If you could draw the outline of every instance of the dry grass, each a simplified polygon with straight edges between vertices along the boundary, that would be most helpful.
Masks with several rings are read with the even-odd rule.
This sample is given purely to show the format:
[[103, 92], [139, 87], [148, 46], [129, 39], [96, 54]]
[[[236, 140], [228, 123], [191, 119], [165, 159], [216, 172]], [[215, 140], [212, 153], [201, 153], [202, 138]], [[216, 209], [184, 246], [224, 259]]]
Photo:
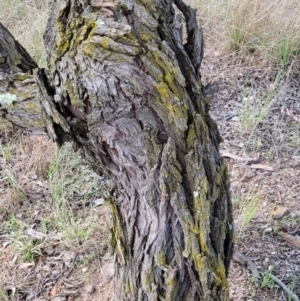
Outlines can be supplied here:
[[[74, 289], [79, 287], [78, 282], [83, 283], [81, 269], [92, 262], [96, 263], [107, 250], [109, 230], [111, 226], [110, 212], [103, 207], [97, 207], [93, 204], [93, 200], [103, 198], [101, 183], [103, 179], [94, 173], [82, 163], [70, 144], [66, 144], [60, 149], [46, 137], [29, 136], [17, 131], [7, 136], [0, 135], [0, 240], [1, 244], [0, 249], [0, 287], [4, 289], [0, 294], [0, 299], [6, 297], [13, 301], [22, 300], [31, 293], [35, 294], [44, 289], [48, 295], [50, 287], [43, 287], [43, 282], [51, 281], [51, 273], [44, 273], [41, 281], [37, 279], [41, 277], [39, 270], [65, 271], [74, 267], [65, 265], [65, 257], [71, 257], [73, 263], [77, 268], [73, 270], [78, 274], [78, 280], [74, 285]], [[30, 273], [30, 279], [26, 276], [29, 268], [34, 266], [34, 272]]]
[[[256, 0], [233, 0], [229, 1], [225, 0], [190, 0], [189, 2], [192, 6], [197, 7], [202, 26], [210, 48], [229, 54], [238, 52], [244, 55], [255, 55], [279, 68], [284, 69], [291, 64], [294, 60], [298, 60], [300, 55], [300, 16], [298, 13], [300, 10], [300, 2], [296, 0], [266, 0], [262, 1]], [[36, 60], [39, 65], [45, 66], [46, 62], [42, 39], [48, 16], [48, 0], [0, 0], [1, 8], [0, 15], [0, 19]], [[206, 52], [211, 50], [206, 48]]]
[[215, 49], [224, 53], [240, 52], [244, 55], [257, 55], [262, 59], [267, 61], [278, 68], [285, 69], [295, 60], [299, 60], [300, 52], [300, 16], [298, 13], [300, 10], [300, 2], [296, 0], [266, 0], [262, 1], [256, 0], [234, 0], [230, 1], [220, 0], [210, 0], [206, 1], [198, 0], [192, 0], [192, 4], [197, 7], [206, 36], [209, 41], [209, 45]]
[[235, 216], [236, 234], [239, 238], [243, 236], [246, 231], [252, 220], [255, 216], [259, 207], [260, 197], [258, 193], [252, 192], [248, 192], [242, 199], [240, 198], [235, 198], [235, 195], [234, 197], [232, 201], [233, 201]]
[[46, 57], [43, 45], [43, 36], [48, 17], [48, 0], [0, 0], [0, 20], [11, 32], [14, 36], [25, 48], [39, 65], [44, 67], [46, 64]]
[[26, 165], [23, 167], [26, 169], [25, 172], [29, 172], [30, 171], [35, 173], [37, 177], [46, 178], [48, 173], [50, 164], [52, 163], [55, 158], [55, 151], [56, 147], [46, 139], [42, 136], [33, 136], [29, 137], [23, 136], [22, 135], [21, 140], [23, 148], [22, 149], [22, 155], [26, 161]]

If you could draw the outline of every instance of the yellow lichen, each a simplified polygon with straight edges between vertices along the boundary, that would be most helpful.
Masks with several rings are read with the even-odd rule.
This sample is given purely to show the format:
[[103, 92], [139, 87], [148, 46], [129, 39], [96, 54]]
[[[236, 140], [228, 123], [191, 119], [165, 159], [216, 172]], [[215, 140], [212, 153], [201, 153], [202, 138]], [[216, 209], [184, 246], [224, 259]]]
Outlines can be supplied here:
[[154, 277], [153, 271], [154, 273], [154, 271], [151, 266], [149, 268], [142, 272], [141, 277], [141, 281], [143, 289], [149, 292], [151, 292], [152, 288], [152, 284], [156, 283], [155, 282]]
[[160, 250], [155, 256], [155, 260], [156, 264], [160, 267], [162, 267], [166, 266], [166, 257], [165, 250]]
[[196, 189], [193, 194], [194, 204], [194, 212], [198, 212], [197, 213], [195, 217], [195, 221], [196, 221], [199, 233], [199, 241], [201, 250], [204, 254], [208, 255], [210, 254], [210, 250], [207, 244], [207, 238], [209, 234], [210, 209], [210, 203], [207, 199], [208, 180], [205, 177], [201, 182], [200, 187], [196, 188]]
[[194, 146], [195, 142], [197, 138], [194, 126], [193, 125], [189, 128], [187, 140], [187, 145], [188, 149], [192, 149]]
[[147, 42], [151, 40], [152, 38], [152, 37], [149, 33], [145, 32], [141, 32], [139, 35], [141, 39], [145, 42]]
[[216, 286], [219, 286], [228, 288], [228, 281], [226, 277], [226, 274], [224, 265], [222, 261], [220, 261], [215, 271], [216, 272], [216, 276], [215, 281]]
[[103, 37], [101, 40], [100, 44], [103, 48], [108, 50], [110, 49], [110, 45], [113, 40], [111, 40], [111, 39], [107, 37]]
[[169, 88], [168, 87], [164, 82], [160, 82], [157, 86], [157, 89], [160, 95], [162, 100], [165, 102], [168, 98], [170, 94]]
[[148, 53], [148, 57], [155, 63], [156, 67], [160, 68], [163, 72], [164, 76], [163, 75], [163, 79], [158, 79], [165, 83], [166, 81], [169, 90], [180, 99], [181, 97], [182, 99], [182, 92], [179, 91], [177, 85], [176, 87], [176, 83], [177, 81], [176, 76], [178, 76], [178, 72], [177, 70], [172, 63], [167, 60], [162, 58], [161, 53], [161, 52], [157, 50], [158, 51], [152, 51]]
[[83, 108], [84, 106], [84, 104], [79, 95], [78, 96], [77, 88], [72, 80], [68, 80], [65, 85], [67, 87], [67, 91], [69, 95], [71, 103], [74, 107], [79, 108]]

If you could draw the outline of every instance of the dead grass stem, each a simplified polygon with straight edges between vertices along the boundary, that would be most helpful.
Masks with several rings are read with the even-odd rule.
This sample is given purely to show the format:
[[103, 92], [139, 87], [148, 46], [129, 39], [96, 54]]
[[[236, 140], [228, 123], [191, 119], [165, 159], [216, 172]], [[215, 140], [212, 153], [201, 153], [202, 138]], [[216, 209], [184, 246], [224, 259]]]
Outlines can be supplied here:
[[[300, 59], [300, 16], [298, 13], [300, 9], [300, 2], [296, 0], [267, 0], [263, 1], [255, 0], [244, 0], [240, 1], [236, 0], [227, 1], [223, 0], [211, 0], [207, 1], [195, 0], [190, 3], [197, 7], [199, 16], [207, 40], [209, 40], [209, 47], [214, 49], [214, 51], [220, 51], [224, 53], [237, 53], [248, 56], [255, 54], [267, 61], [276, 68], [283, 69], [287, 71], [287, 67], [294, 61]], [[206, 47], [208, 53], [211, 50]]]

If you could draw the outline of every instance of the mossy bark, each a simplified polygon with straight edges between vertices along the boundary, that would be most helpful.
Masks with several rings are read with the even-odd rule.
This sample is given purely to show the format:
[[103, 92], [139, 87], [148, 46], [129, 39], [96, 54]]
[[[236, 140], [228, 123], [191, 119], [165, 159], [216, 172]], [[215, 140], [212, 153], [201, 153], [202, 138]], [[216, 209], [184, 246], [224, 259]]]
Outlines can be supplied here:
[[[218, 151], [220, 139], [216, 125], [209, 116], [199, 72], [203, 51], [202, 36], [196, 22], [195, 11], [181, 1], [159, 0], [155, 1], [123, 0], [108, 5], [100, 1], [54, 0], [45, 36], [46, 47], [48, 54], [48, 71], [38, 70], [36, 77], [40, 88], [42, 113], [49, 135], [60, 143], [70, 137], [94, 170], [107, 176], [112, 180], [110, 201], [114, 219], [112, 239], [115, 257], [115, 300], [150, 300], [191, 300], [218, 301], [229, 300], [229, 290], [227, 278], [233, 243], [233, 226], [227, 169]], [[187, 42], [182, 43], [181, 13], [186, 22]]]

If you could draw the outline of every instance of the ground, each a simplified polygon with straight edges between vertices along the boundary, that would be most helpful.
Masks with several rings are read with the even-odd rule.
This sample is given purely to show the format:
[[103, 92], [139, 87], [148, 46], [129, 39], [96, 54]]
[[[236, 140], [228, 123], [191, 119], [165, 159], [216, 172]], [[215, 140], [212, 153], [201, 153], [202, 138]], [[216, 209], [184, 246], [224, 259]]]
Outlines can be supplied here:
[[296, 295], [300, 296], [300, 288], [299, 284], [300, 274], [299, 256], [300, 252], [300, 232], [299, 175], [300, 154], [299, 141], [299, 90], [298, 69], [295, 65], [288, 77], [280, 77], [280, 71], [271, 71], [261, 66], [257, 66], [250, 61], [239, 62], [237, 57], [233, 56], [223, 59], [217, 52], [212, 56], [208, 54], [203, 73], [204, 80], [218, 82], [219, 90], [212, 101], [211, 106], [211, 114], [217, 122], [224, 141], [219, 149], [226, 159], [229, 166], [233, 204], [236, 227], [236, 250], [251, 259], [261, 276], [257, 278], [255, 273], [251, 273], [245, 261], [238, 260], [238, 256], [234, 256], [230, 274], [231, 292], [231, 300], [291, 300], [279, 285], [275, 283], [270, 274], [274, 275], [285, 283]]
[[[214, 82], [220, 87], [211, 102], [211, 114], [216, 121], [223, 138], [220, 150], [229, 167], [236, 233], [236, 249], [230, 271], [231, 301], [249, 300], [266, 301], [296, 300], [294, 295], [289, 296], [282, 283], [294, 294], [300, 296], [300, 204], [299, 200], [300, 154], [300, 104], [299, 100], [300, 92], [299, 67], [296, 63], [290, 65], [287, 71], [279, 68], [271, 68], [268, 63], [254, 56], [241, 56], [234, 53], [226, 54], [211, 49], [209, 37], [202, 72], [202, 83]], [[108, 207], [105, 203], [105, 181], [83, 165], [69, 143], [59, 149], [44, 136], [31, 136], [6, 124], [1, 120], [0, 138], [0, 300], [50, 300], [61, 301], [84, 300], [113, 300], [113, 266], [109, 246], [109, 230], [112, 221]]]

